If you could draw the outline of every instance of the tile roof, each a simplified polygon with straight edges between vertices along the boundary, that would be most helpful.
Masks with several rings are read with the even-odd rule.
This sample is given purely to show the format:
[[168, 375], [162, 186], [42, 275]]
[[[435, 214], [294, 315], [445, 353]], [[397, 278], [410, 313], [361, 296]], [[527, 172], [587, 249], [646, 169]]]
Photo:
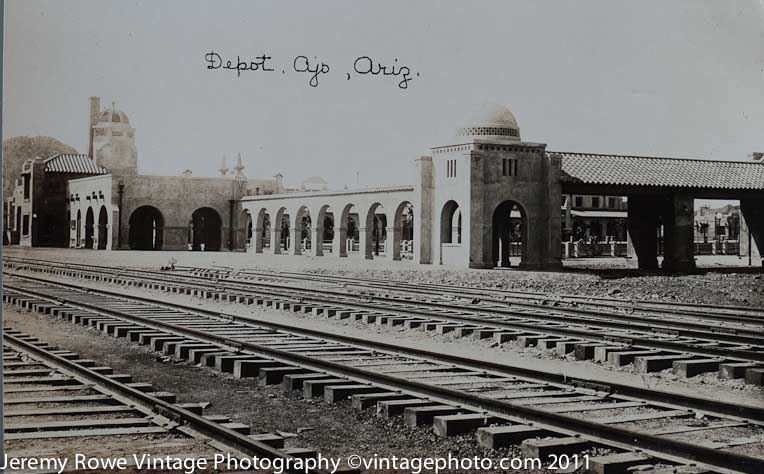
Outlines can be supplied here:
[[76, 154], [57, 154], [45, 160], [45, 172], [61, 173], [96, 174], [106, 174], [109, 172], [106, 169], [96, 165], [94, 161], [90, 159], [88, 155]]
[[561, 182], [566, 183], [574, 183], [637, 186], [702, 188], [739, 190], [744, 189], [764, 189], [764, 162], [720, 161], [637, 156], [591, 154], [587, 153], [546, 152], [550, 155], [560, 155], [562, 159], [562, 173]]

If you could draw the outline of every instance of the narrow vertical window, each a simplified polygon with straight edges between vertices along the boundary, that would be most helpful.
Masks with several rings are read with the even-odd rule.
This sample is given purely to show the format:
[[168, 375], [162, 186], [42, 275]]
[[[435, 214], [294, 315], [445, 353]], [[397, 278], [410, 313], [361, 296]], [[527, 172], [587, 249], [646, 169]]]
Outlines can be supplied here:
[[518, 161], [516, 158], [514, 161], [514, 176], [517, 176], [518, 174]]
[[507, 161], [506, 159], [502, 159], [502, 174], [503, 176], [507, 176]]

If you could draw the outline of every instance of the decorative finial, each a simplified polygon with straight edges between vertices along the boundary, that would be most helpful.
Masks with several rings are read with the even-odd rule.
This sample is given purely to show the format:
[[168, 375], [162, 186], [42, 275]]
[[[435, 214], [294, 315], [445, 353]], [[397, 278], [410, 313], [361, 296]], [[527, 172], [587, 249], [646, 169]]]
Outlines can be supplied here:
[[229, 170], [226, 163], [226, 156], [224, 155], [223, 154], [221, 166], [219, 169], [221, 176], [226, 176]]
[[235, 168], [234, 166], [235, 174], [235, 178], [238, 179], [246, 179], [246, 178], [243, 173], [244, 166], [242, 162], [241, 153], [237, 153], [237, 162]]

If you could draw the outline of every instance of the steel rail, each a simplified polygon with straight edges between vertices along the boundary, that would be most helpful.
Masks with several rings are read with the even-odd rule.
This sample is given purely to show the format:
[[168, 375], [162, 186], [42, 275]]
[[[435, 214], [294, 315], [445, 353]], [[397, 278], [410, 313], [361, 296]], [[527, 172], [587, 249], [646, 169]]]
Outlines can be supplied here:
[[[153, 298], [126, 294], [107, 290], [98, 290], [71, 284], [20, 275], [16, 276], [21, 278], [91, 294], [136, 301], [191, 313], [196, 313], [212, 319], [248, 324], [285, 332], [339, 342], [360, 348], [384, 351], [418, 357], [447, 364], [454, 364], [480, 370], [491, 370], [503, 375], [522, 376], [560, 385], [585, 388], [633, 397], [660, 403], [675, 404], [702, 411], [743, 418], [764, 424], [764, 407], [729, 403], [718, 400], [691, 396], [606, 381], [599, 379], [586, 379], [482, 360], [469, 358], [369, 340], [307, 328], [301, 328], [290, 325], [218, 311], [209, 310], [195, 306], [180, 304]], [[173, 325], [137, 315], [129, 315], [111, 310], [114, 315], [138, 320], [144, 324], [161, 326], [172, 331]], [[10, 289], [48, 299], [60, 300], [35, 290], [15, 286], [11, 283], [6, 282], [5, 286]], [[70, 304], [82, 306], [95, 311], [102, 311], [99, 306], [70, 301]], [[240, 349], [239, 342], [228, 338], [228, 344], [221, 342], [234, 350]]]
[[[322, 275], [302, 274], [285, 271], [262, 271], [242, 270], [234, 273], [248, 275], [257, 275], [288, 279], [310, 281], [341, 281], [350, 285], [379, 289], [376, 285], [396, 291], [418, 294], [432, 294], [440, 296], [444, 293], [460, 296], [480, 297], [480, 301], [503, 305], [509, 304], [530, 309], [538, 309], [539, 305], [504, 299], [497, 299], [486, 297], [486, 293], [501, 292], [544, 303], [561, 303], [569, 305], [573, 303], [564, 298], [576, 299], [575, 304], [582, 300], [584, 305], [605, 307], [615, 309], [629, 308], [628, 304], [637, 305], [625, 300], [617, 300], [623, 304], [609, 304], [592, 302], [591, 299], [602, 299], [602, 297], [567, 295], [560, 297], [546, 295], [539, 293], [520, 293], [506, 290], [484, 289], [436, 284], [422, 284], [359, 278], [349, 278], [333, 275]], [[662, 310], [645, 307], [639, 311], [661, 315], [666, 313], [700, 317], [705, 319], [726, 322], [737, 322], [741, 324], [754, 323], [761, 323], [761, 319], [755, 316], [709, 315], [703, 312], [679, 313], [673, 310]], [[658, 324], [662, 327], [672, 328], [677, 327], [703, 329], [707, 327], [703, 324], [672, 319], [668, 320], [649, 319], [651, 325]], [[566, 310], [573, 313], [585, 314], [592, 317], [612, 320], [613, 313], [578, 308]], [[35, 259], [22, 259], [7, 256], [7, 260], [12, 260], [50, 264], [54, 263], [71, 268], [70, 264], [64, 265], [58, 262]], [[165, 277], [167, 273], [143, 269], [120, 270], [120, 273], [137, 272]], [[614, 315], [621, 319], [642, 322], [649, 320], [638, 316], [632, 316], [622, 313]], [[76, 264], [80, 267], [93, 269], [93, 271], [105, 271], [104, 267], [88, 264]], [[764, 338], [764, 332], [753, 331], [752, 337]], [[184, 278], [195, 279], [206, 278], [198, 275], [183, 275]], [[738, 334], [752, 331], [743, 328], [733, 330]], [[201, 272], [216, 272], [209, 269], [197, 269]], [[555, 306], [555, 311], [564, 312], [564, 308]], [[242, 282], [241, 280], [227, 278], [226, 281]], [[433, 289], [441, 290], [436, 293]], [[750, 311], [757, 311], [754, 307]], [[485, 310], [492, 311], [491, 307]]]
[[[536, 324], [512, 321], [489, 319], [461, 314], [451, 314], [435, 313], [413, 308], [403, 308], [375, 303], [384, 301], [408, 305], [413, 302], [378, 296], [374, 297], [372, 302], [341, 300], [349, 297], [348, 293], [330, 290], [319, 290], [296, 287], [286, 287], [267, 283], [226, 280], [226, 283], [235, 283], [243, 286], [268, 288], [271, 296], [279, 294], [272, 289], [296, 292], [299, 294], [281, 293], [281, 297], [323, 304], [337, 304], [365, 310], [378, 311], [425, 318], [457, 321], [480, 327], [490, 327], [521, 330], [530, 332], [573, 337], [580, 339], [629, 344], [639, 348], [658, 349], [684, 353], [743, 361], [764, 362], [764, 351], [706, 346], [697, 346], [690, 343], [655, 339], [647, 335], [641, 337], [636, 335], [618, 336], [597, 333], [585, 328], [579, 329], [556, 326], [546, 326], [540, 327]], [[588, 324], [607, 329], [634, 329], [628, 323], [604, 322], [576, 319], [571, 323], [572, 316], [532, 315], [497, 308], [480, 312], [530, 319], [547, 320], [578, 325]], [[732, 335], [719, 332], [711, 332], [675, 331], [670, 328], [667, 332], [678, 336], [693, 337], [713, 342], [720, 341], [759, 345], [764, 341], [764, 334], [761, 338], [751, 337], [741, 340]], [[465, 311], [465, 307], [444, 303], [418, 302], [416, 304], [445, 309]], [[161, 277], [140, 277], [144, 280], [153, 280], [165, 283], [171, 282], [165, 273]], [[212, 285], [199, 283], [184, 283], [209, 290]], [[326, 297], [304, 295], [307, 293], [330, 294]], [[235, 289], [213, 287], [217, 292]], [[647, 333], [656, 334], [651, 325]], [[362, 300], [362, 295], [349, 295]], [[118, 276], [125, 276], [119, 272]]]
[[[554, 296], [539, 292], [490, 288], [483, 288], [460, 285], [447, 285], [436, 283], [414, 283], [397, 280], [385, 280], [369, 278], [346, 277], [334, 275], [302, 274], [288, 271], [240, 270], [238, 274], [265, 275], [288, 275], [293, 278], [299, 278], [329, 281], [335, 280], [353, 284], [360, 282], [371, 284], [379, 284], [392, 288], [400, 288], [403, 292], [411, 288], [418, 288], [422, 289], [435, 288], [452, 293], [478, 294], [493, 293], [503, 294], [530, 299], [560, 302], [565, 302], [569, 299], [584, 300], [586, 304], [619, 307], [630, 305], [643, 310], [660, 314], [664, 313], [702, 317], [730, 321], [740, 318], [759, 322], [758, 317], [764, 317], [764, 311], [758, 308], [735, 305], [713, 305], [631, 299], [619, 299], [600, 296], [577, 295], [564, 293]], [[189, 268], [204, 272], [205, 268], [187, 267], [175, 267], [181, 269]], [[688, 311], [681, 311], [674, 308], [683, 306], [692, 309]], [[748, 313], [736, 315], [729, 312], [733, 311]], [[709, 308], [721, 310], [721, 312], [708, 311]], [[594, 303], [589, 300], [599, 300], [603, 303]], [[663, 305], [670, 308], [656, 308]]]
[[[397, 280], [386, 280], [370, 278], [346, 277], [338, 275], [326, 275], [306, 274], [280, 270], [235, 270], [224, 266], [226, 273], [234, 272], [240, 274], [275, 276], [282, 278], [286, 277], [311, 281], [344, 282], [360, 286], [381, 285], [410, 292], [415, 288], [427, 290], [434, 287], [452, 294], [464, 293], [473, 296], [481, 296], [485, 299], [485, 293], [508, 295], [538, 301], [551, 301], [557, 303], [582, 302], [587, 305], [614, 308], [633, 307], [642, 311], [660, 315], [668, 314], [700, 317], [711, 320], [760, 323], [764, 314], [764, 310], [752, 307], [736, 305], [718, 305], [632, 299], [621, 299], [599, 296], [565, 294], [553, 295], [537, 292], [474, 287], [461, 285], [447, 285], [435, 283], [414, 283]], [[5, 256], [5, 260], [11, 261], [52, 263], [64, 265], [64, 262], [29, 258]], [[219, 271], [210, 268], [177, 266], [176, 270], [213, 273]], [[101, 269], [105, 267], [89, 264], [75, 264], [80, 267]], [[142, 272], [159, 273], [151, 270], [141, 269]], [[506, 299], [494, 300], [499, 303], [506, 303]], [[677, 310], [677, 308], [691, 308], [688, 310]], [[720, 310], [714, 312], [708, 309]]]
[[[443, 285], [435, 284], [397, 283], [399, 282], [368, 280], [361, 278], [343, 279], [339, 280], [348, 285], [372, 288], [376, 290], [385, 289], [407, 293], [420, 294], [427, 294], [441, 296], [445, 293], [450, 295], [476, 297], [485, 302], [504, 305], [509, 304], [530, 309], [537, 309], [544, 306], [537, 304], [524, 303], [508, 299], [498, 299], [486, 297], [486, 293], [492, 293], [496, 291], [492, 289], [470, 289], [466, 291]], [[621, 319], [643, 322], [647, 319], [620, 313], [615, 314], [611, 313], [580, 308], [570, 309], [558, 306], [554, 306], [549, 309], [564, 313], [569, 312], [601, 318], [611, 318], [615, 316]], [[267, 272], [242, 271], [237, 274], [271, 276], [278, 278], [311, 281], [326, 281], [326, 275], [301, 275], [290, 272], [276, 273], [272, 275]], [[703, 324], [672, 319], [664, 320], [650, 318], [649, 322], [668, 327], [699, 328], [708, 327]], [[562, 298], [544, 295], [534, 300], [542, 304], [551, 303], [561, 303], [570, 305], [572, 303]], [[746, 322], [740, 322], [738, 317], [725, 317], [717, 318], [698, 313], [688, 315], [699, 316], [705, 319], [746, 324]], [[611, 308], [628, 308], [627, 301], [622, 305], [599, 305]], [[752, 322], [762, 324], [763, 320], [752, 317], [744, 319], [748, 322]], [[579, 299], [586, 300], [581, 304], [597, 306], [588, 301], [588, 296], [580, 296]], [[764, 331], [753, 331], [752, 335], [764, 337]], [[225, 281], [247, 281], [236, 279], [228, 279]], [[658, 314], [665, 314], [660, 310], [652, 310]], [[745, 329], [738, 329], [737, 332], [750, 332]], [[289, 274], [288, 278], [282, 275]], [[329, 278], [342, 278], [330, 276]], [[485, 310], [491, 311], [492, 307]]]
[[[71, 361], [9, 334], [3, 334], [3, 338], [10, 346], [19, 348], [37, 358], [41, 359], [55, 367], [73, 373], [78, 377], [119, 397], [126, 399], [129, 403], [148, 411], [162, 415], [212, 440], [222, 444], [241, 455], [264, 457], [270, 459], [280, 458], [287, 459], [297, 459], [279, 450], [236, 431], [209, 420], [186, 409], [152, 396]], [[314, 469], [309, 472], [316, 474], [328, 474], [327, 471]], [[296, 474], [306, 472], [301, 469], [288, 471]]]
[[[550, 314], [543, 315], [522, 313], [493, 307], [477, 308], [442, 302], [417, 301], [418, 305], [462, 311], [488, 313], [539, 320], [549, 320], [571, 324], [570, 318], [574, 318], [573, 324], [588, 324], [609, 329], [638, 330], [653, 334], [657, 328], [679, 336], [750, 345], [761, 345], [764, 340], [764, 331], [756, 331], [740, 329], [724, 329], [720, 326], [718, 331], [702, 330], [708, 326], [700, 324], [675, 321], [660, 323], [635, 316], [620, 313], [616, 314], [579, 309], [571, 310], [558, 307], [547, 307], [536, 305], [517, 303], [512, 304], [523, 308], [535, 310], [542, 308], [561, 314], [561, 316]], [[335, 291], [327, 289], [312, 289], [261, 282], [254, 282], [236, 279], [226, 279], [222, 281], [239, 285], [273, 288], [284, 291], [310, 292], [340, 297], [361, 297], [361, 295], [350, 295], [346, 292]], [[147, 270], [127, 270], [116, 273], [123, 276], [129, 273], [148, 273], [156, 276], [149, 278], [144, 276], [140, 278], [161, 281], [168, 281], [167, 273]], [[469, 322], [479, 323], [482, 319], [461, 315], [429, 314], [432, 318], [459, 318]], [[760, 361], [764, 361], [764, 354], [753, 351], [743, 351], [741, 359]], [[405, 304], [413, 304], [413, 302], [385, 296], [375, 296], [376, 299]], [[501, 325], [506, 324], [520, 324], [509, 321], [483, 320], [483, 324]], [[108, 273], [115, 273], [102, 267], [85, 264], [95, 272]], [[184, 276], [184, 278], [209, 281], [210, 279], [198, 276], [192, 277]], [[624, 323], [612, 321], [613, 316], [628, 321]], [[595, 318], [584, 320], [577, 317], [582, 314]], [[508, 304], [507, 300], [494, 300], [499, 304]], [[683, 329], [677, 332], [677, 327], [696, 328], [702, 329]], [[204, 287], [203, 283], [187, 282], [191, 284]], [[718, 355], [718, 353], [699, 352], [705, 355]], [[519, 329], [533, 329], [526, 326]], [[282, 295], [290, 298], [295, 295]], [[637, 339], [629, 335], [628, 339]], [[347, 302], [351, 305], [356, 303]]]
[[[378, 385], [408, 392], [462, 406], [466, 406], [475, 411], [485, 411], [523, 423], [531, 423], [565, 433], [584, 436], [594, 442], [628, 450], [641, 450], [659, 458], [704, 464], [725, 472], [737, 472], [749, 474], [760, 474], [764, 468], [764, 460], [748, 456], [621, 428], [614, 426], [537, 409], [529, 406], [493, 399], [357, 368], [256, 344], [177, 325], [98, 306], [57, 297], [53, 300], [87, 308], [100, 313], [134, 321], [140, 321], [201, 340], [228, 346], [237, 346], [256, 355], [263, 355], [280, 361], [318, 371], [324, 371]], [[147, 300], [152, 304], [166, 305], [161, 301], [118, 295], [123, 299]], [[8, 286], [16, 291], [25, 291], [46, 298], [51, 298], [39, 292]], [[392, 346], [392, 350], [401, 354], [401, 347]], [[232, 315], [217, 313], [219, 317], [227, 318]], [[359, 341], [361, 345], [370, 346], [369, 341]], [[433, 356], [451, 358], [445, 355], [429, 353]], [[476, 361], [456, 357], [471, 364]], [[186, 307], [183, 309], [198, 312], [196, 308]], [[86, 290], [87, 293], [103, 293], [99, 291]], [[754, 407], [747, 407], [753, 410], [761, 410]]]

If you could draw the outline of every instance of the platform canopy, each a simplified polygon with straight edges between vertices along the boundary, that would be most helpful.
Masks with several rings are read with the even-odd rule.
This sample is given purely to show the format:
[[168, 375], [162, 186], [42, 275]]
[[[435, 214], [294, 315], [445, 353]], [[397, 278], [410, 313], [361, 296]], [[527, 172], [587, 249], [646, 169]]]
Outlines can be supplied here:
[[559, 152], [547, 152], [561, 157], [561, 181], [564, 193], [591, 194], [619, 194], [624, 195], [636, 192], [686, 191], [692, 194], [732, 199], [752, 196], [764, 192], [764, 163], [757, 161], [720, 161], [658, 157]]

